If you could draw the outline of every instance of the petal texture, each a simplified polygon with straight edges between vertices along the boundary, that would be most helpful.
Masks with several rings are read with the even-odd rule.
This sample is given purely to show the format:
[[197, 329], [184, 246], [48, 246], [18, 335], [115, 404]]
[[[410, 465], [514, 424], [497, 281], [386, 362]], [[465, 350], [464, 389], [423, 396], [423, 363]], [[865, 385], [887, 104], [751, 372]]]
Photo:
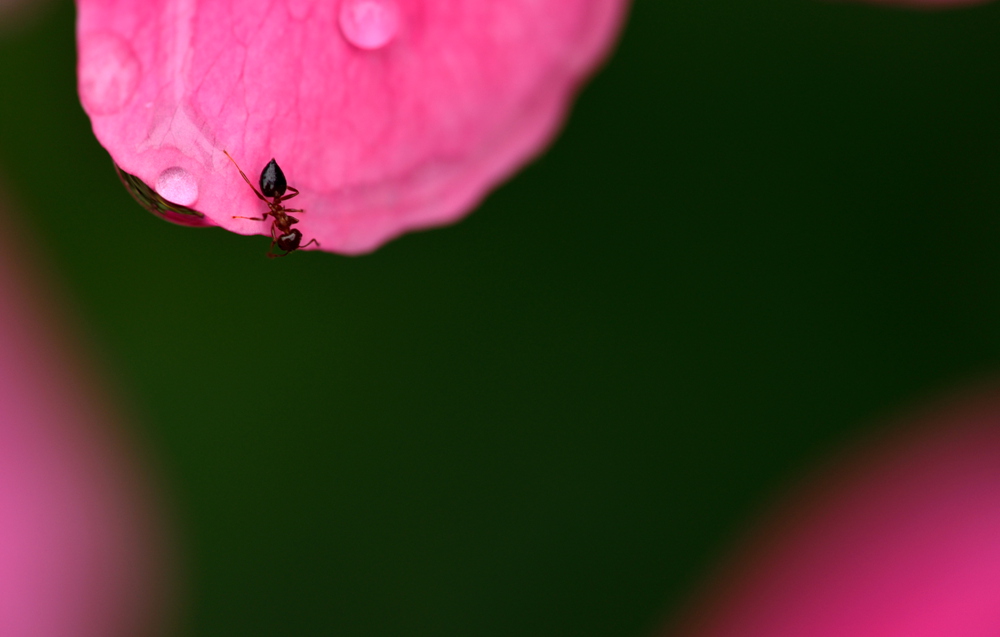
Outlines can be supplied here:
[[318, 238], [324, 250], [351, 253], [367, 252], [406, 230], [448, 223], [470, 211], [491, 188], [544, 148], [560, 126], [576, 89], [609, 50], [627, 9], [627, 0], [493, 0], [485, 3], [454, 0], [247, 0], [240, 2], [185, 0], [78, 0], [79, 92], [97, 137], [121, 168], [153, 187], [166, 182], [180, 187], [162, 196], [201, 211], [209, 221], [236, 232], [269, 234], [271, 223], [231, 218], [235, 215], [258, 216], [266, 210], [221, 151], [228, 150], [255, 185], [261, 170], [273, 156], [301, 196], [286, 205], [307, 210], [299, 226], [306, 238]]

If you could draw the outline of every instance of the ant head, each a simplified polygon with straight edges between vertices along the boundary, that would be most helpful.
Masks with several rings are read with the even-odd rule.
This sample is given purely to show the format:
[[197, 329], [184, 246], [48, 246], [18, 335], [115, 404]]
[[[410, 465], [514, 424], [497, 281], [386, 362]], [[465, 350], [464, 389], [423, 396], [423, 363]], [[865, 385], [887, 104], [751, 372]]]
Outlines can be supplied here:
[[297, 229], [291, 229], [290, 231], [277, 237], [276, 244], [279, 248], [287, 253], [298, 249], [302, 238], [302, 233]]
[[259, 182], [261, 193], [266, 197], [270, 198], [283, 196], [286, 191], [287, 185], [285, 176], [273, 157], [262, 171]]

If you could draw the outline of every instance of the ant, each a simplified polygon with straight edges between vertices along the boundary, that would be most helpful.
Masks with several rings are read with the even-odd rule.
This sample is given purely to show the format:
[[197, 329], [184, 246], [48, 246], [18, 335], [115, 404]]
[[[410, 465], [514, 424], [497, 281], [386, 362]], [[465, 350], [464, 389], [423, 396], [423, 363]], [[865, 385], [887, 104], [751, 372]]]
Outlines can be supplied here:
[[[269, 249], [267, 254], [268, 258], [283, 257], [300, 248], [306, 247], [314, 243], [319, 247], [319, 243], [315, 238], [300, 247], [302, 232], [290, 227], [300, 221], [287, 213], [305, 213], [303, 209], [288, 209], [281, 203], [298, 195], [299, 191], [293, 187], [287, 185], [286, 179], [276, 160], [272, 158], [262, 171], [259, 181], [260, 191], [256, 189], [226, 150], [222, 150], [237, 168], [241, 175], [257, 196], [270, 207], [260, 218], [255, 217], [233, 216], [233, 218], [266, 221], [269, 214], [274, 219], [271, 228], [272, 248], [276, 245], [285, 254], [276, 254]], [[291, 190], [291, 194], [285, 195], [286, 190]], [[276, 236], [276, 230], [282, 233]]]

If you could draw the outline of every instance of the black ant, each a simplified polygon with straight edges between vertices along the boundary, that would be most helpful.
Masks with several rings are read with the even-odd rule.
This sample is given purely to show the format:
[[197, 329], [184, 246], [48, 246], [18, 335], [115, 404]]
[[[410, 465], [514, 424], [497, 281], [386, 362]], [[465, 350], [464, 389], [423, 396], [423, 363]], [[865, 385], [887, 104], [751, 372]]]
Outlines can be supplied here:
[[[293, 187], [287, 185], [286, 179], [276, 160], [272, 158], [262, 171], [259, 181], [260, 191], [256, 189], [226, 150], [222, 150], [237, 168], [241, 175], [258, 197], [269, 206], [269, 211], [259, 218], [254, 217], [232, 216], [236, 218], [260, 221], [266, 221], [269, 214], [273, 219], [271, 230], [271, 249], [276, 245], [285, 254], [276, 254], [269, 249], [267, 256], [271, 258], [286, 256], [297, 249], [306, 247], [314, 243], [319, 247], [319, 243], [315, 238], [300, 247], [302, 232], [290, 227], [300, 221], [287, 213], [305, 213], [303, 209], [287, 209], [282, 202], [297, 196], [300, 192]], [[291, 190], [291, 194], [285, 195], [286, 190]], [[281, 233], [276, 236], [276, 230]]]

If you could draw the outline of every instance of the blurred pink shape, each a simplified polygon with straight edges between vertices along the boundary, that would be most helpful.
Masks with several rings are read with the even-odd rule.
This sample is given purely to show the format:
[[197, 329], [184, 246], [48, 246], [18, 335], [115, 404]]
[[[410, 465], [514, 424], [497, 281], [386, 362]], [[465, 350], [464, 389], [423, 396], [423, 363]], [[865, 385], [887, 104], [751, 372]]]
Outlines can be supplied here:
[[51, 322], [52, 308], [44, 308], [35, 285], [26, 284], [24, 269], [16, 272], [9, 244], [0, 253], [0, 418], [0, 637], [121, 637], [163, 635], [167, 587], [166, 539], [148, 478], [135, 453], [127, 445], [111, 410], [97, 398], [97, 384], [86, 378], [77, 349]]
[[800, 489], [797, 497], [744, 547], [741, 560], [729, 566], [700, 600], [698, 607], [672, 634], [696, 637], [887, 637], [989, 637], [1000, 635], [1000, 392], [994, 390], [947, 405], [922, 418], [916, 427], [905, 428]]
[[271, 223], [232, 219], [233, 215], [258, 216], [266, 210], [221, 151], [228, 150], [255, 184], [262, 168], [273, 156], [301, 195], [287, 205], [306, 210], [299, 226], [306, 239], [317, 238], [325, 251], [365, 253], [405, 231], [452, 222], [467, 213], [496, 185], [544, 148], [556, 133], [580, 84], [606, 55], [623, 20], [628, 0], [494, 0], [479, 2], [408, 0], [249, 0], [237, 4], [167, 0], [78, 0], [79, 92], [96, 135], [120, 167], [154, 188], [170, 170], [169, 184], [182, 184], [185, 203], [226, 229], [245, 234], [269, 234]]

